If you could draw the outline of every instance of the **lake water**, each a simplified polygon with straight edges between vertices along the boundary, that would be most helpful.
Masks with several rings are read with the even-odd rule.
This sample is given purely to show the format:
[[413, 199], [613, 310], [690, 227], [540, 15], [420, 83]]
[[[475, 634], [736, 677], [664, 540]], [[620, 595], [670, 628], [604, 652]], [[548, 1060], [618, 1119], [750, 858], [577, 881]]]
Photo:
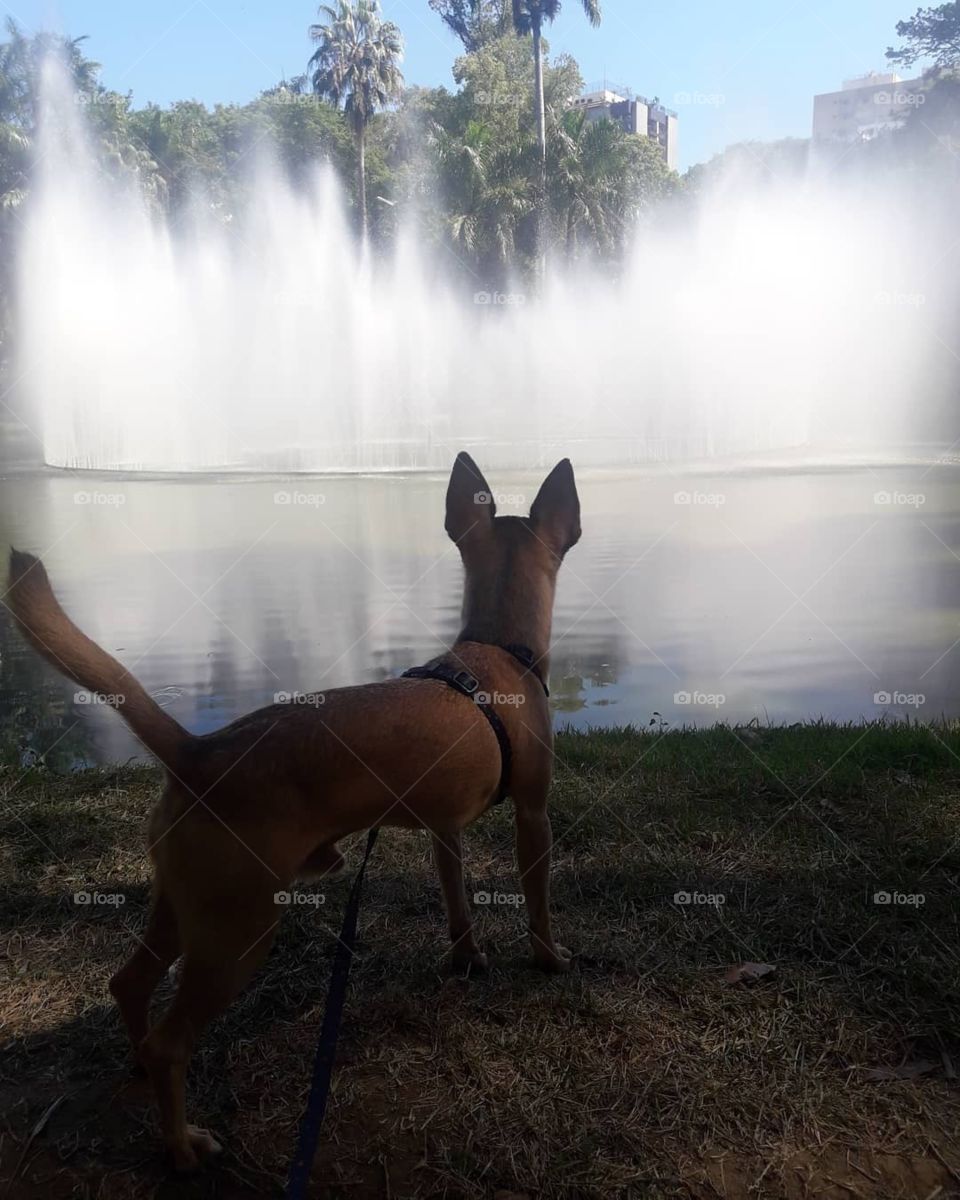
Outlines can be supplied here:
[[[799, 464], [702, 472], [580, 473], [583, 537], [560, 572], [550, 684], [557, 725], [595, 726], [798, 720], [960, 716], [960, 468], [918, 460], [914, 463], [813, 469]], [[0, 541], [42, 554], [63, 604], [83, 629], [128, 665], [189, 730], [209, 731], [282, 692], [315, 690], [388, 677], [439, 652], [458, 632], [462, 574], [458, 556], [442, 530], [446, 476], [121, 478], [57, 472], [9, 461], [0, 478]], [[67, 763], [126, 760], [140, 749], [115, 714], [75, 701], [75, 690], [22, 646], [0, 609], [0, 712], [5, 750], [24, 755], [57, 743], [54, 759]], [[500, 512], [525, 512], [544, 471], [491, 480], [503, 498]]]

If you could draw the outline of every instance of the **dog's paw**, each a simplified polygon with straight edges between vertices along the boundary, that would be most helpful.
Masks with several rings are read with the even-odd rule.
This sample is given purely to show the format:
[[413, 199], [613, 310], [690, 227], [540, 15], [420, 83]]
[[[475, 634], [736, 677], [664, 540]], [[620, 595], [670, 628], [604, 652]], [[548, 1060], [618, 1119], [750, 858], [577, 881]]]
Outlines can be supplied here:
[[539, 946], [534, 953], [535, 964], [540, 969], [550, 973], [562, 973], [567, 972], [571, 969], [573, 956], [570, 950], [561, 946], [554, 946], [551, 951]]
[[186, 1173], [197, 1170], [203, 1160], [221, 1153], [222, 1147], [208, 1131], [189, 1124], [186, 1128], [186, 1140], [171, 1148], [175, 1170]]
[[466, 974], [484, 974], [488, 968], [488, 960], [486, 955], [478, 950], [471, 951], [454, 951], [451, 956], [454, 969], [458, 972]]

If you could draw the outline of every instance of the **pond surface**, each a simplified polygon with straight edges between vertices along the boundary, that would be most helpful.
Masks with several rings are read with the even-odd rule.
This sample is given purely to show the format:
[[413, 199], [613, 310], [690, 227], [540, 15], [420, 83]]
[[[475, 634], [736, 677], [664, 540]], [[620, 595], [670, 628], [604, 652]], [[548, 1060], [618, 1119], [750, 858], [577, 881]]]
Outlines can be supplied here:
[[[682, 473], [667, 470], [579, 475], [584, 535], [560, 572], [550, 684], [557, 725], [694, 724], [873, 718], [884, 713], [928, 719], [960, 715], [960, 474], [956, 467], [921, 463], [907, 466]], [[212, 730], [284, 691], [309, 691], [380, 679], [430, 658], [455, 637], [459, 627], [461, 566], [442, 528], [446, 476], [122, 478], [8, 467], [0, 479], [0, 542], [42, 554], [63, 604], [82, 628], [134, 671], [184, 725], [196, 732]], [[67, 764], [137, 757], [140, 748], [115, 714], [75, 700], [75, 691], [21, 644], [0, 609], [0, 749], [27, 757], [57, 742], [52, 760]], [[544, 471], [496, 478], [501, 512], [526, 512]]]

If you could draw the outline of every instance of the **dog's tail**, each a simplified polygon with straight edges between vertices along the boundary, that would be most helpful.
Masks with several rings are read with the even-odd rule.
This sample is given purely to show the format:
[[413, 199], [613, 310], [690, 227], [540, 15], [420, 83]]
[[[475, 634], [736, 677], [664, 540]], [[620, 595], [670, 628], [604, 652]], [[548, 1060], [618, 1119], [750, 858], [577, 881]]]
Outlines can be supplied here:
[[10, 557], [9, 589], [4, 599], [26, 639], [50, 663], [69, 678], [90, 691], [108, 697], [144, 745], [166, 766], [174, 772], [192, 736], [157, 705], [137, 680], [115, 659], [84, 634], [69, 618], [57, 601], [42, 562], [32, 555], [12, 550]]

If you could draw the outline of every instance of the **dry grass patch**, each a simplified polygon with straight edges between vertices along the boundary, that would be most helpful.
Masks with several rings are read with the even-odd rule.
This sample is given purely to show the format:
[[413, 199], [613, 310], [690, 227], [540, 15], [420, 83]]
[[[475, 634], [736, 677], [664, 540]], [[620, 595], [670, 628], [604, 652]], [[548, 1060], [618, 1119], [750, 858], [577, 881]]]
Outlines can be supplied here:
[[[960, 1104], [953, 1064], [960, 1064], [957, 903], [960, 878], [960, 737], [948, 728], [817, 725], [778, 729], [561, 736], [554, 801], [554, 905], [559, 936], [579, 954], [569, 977], [545, 978], [527, 967], [522, 907], [479, 904], [480, 939], [492, 962], [486, 978], [458, 979], [446, 969], [444, 920], [426, 838], [391, 830], [382, 836], [371, 865], [335, 1084], [315, 1176], [317, 1197], [471, 1197], [931, 1197], [960, 1196]], [[193, 1110], [227, 1142], [224, 1160], [187, 1183], [168, 1177], [143, 1086], [130, 1073], [127, 1050], [105, 987], [142, 924], [149, 888], [141, 828], [158, 783], [152, 770], [127, 769], [59, 777], [43, 770], [4, 772], [0, 1020], [7, 1035], [0, 1071], [0, 1185], [10, 1197], [270, 1196], [280, 1194], [303, 1103], [349, 877], [328, 885], [323, 908], [288, 912], [275, 948], [251, 987], [204, 1039], [190, 1079]], [[509, 805], [482, 820], [466, 837], [470, 891], [516, 893]], [[724, 983], [726, 968], [749, 959], [777, 970], [752, 985]], [[76, 905], [74, 893], [95, 889], [124, 895], [123, 906]], [[874, 903], [883, 891], [923, 896], [923, 903]], [[723, 903], [677, 903], [677, 893], [723, 897]], [[41, 1133], [29, 1132], [56, 1101]]]

